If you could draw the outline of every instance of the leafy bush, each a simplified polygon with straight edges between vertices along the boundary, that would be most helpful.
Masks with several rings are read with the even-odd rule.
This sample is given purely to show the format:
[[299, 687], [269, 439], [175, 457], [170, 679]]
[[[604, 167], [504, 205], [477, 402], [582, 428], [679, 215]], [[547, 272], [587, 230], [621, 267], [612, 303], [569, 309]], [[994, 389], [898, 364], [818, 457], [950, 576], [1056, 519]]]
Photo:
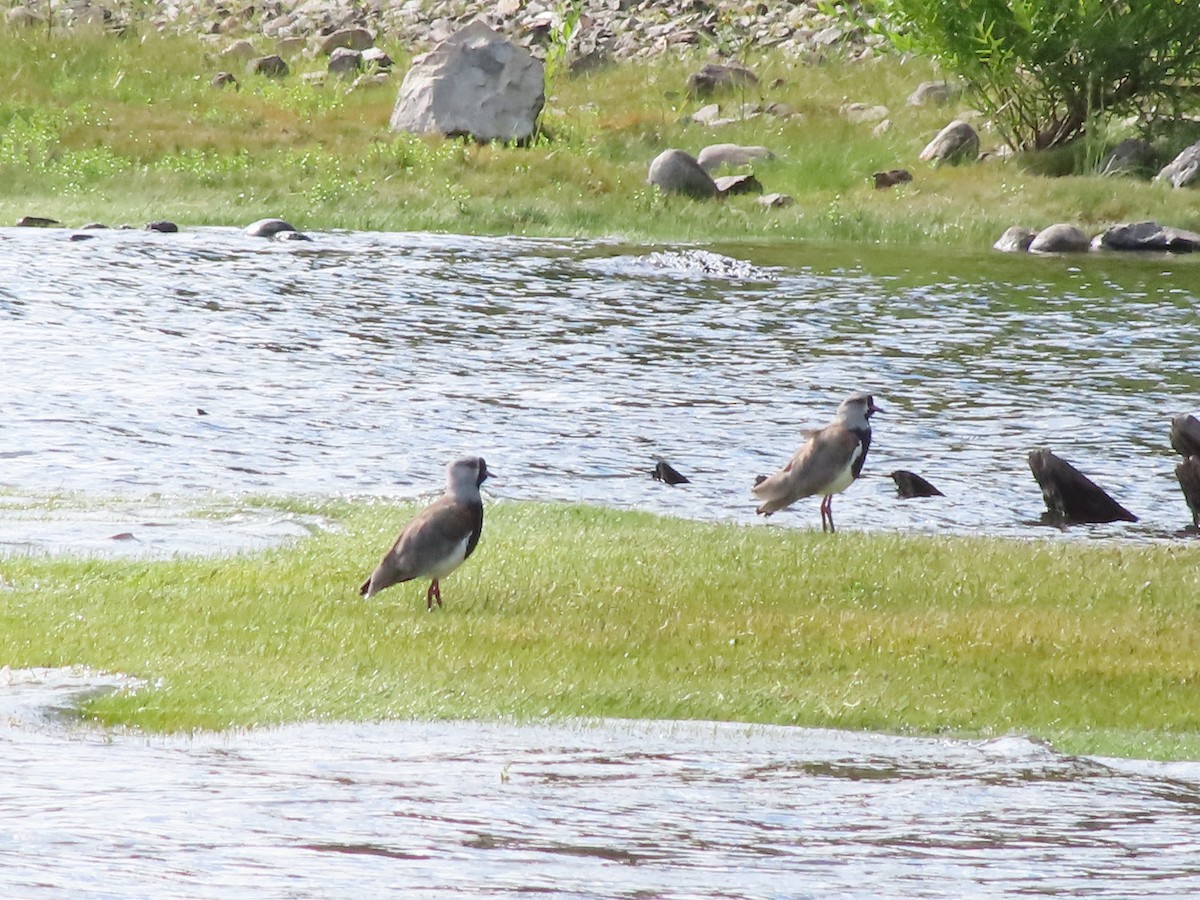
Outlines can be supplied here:
[[1194, 0], [870, 0], [876, 27], [885, 32], [898, 49], [930, 56], [966, 82], [968, 88], [1009, 145], [1017, 149], [1038, 149], [1063, 145], [1083, 135], [1091, 122], [1106, 118], [1136, 116], [1143, 125], [1162, 113], [1177, 114], [1194, 94], [1194, 81], [1200, 74], [1200, 10]]

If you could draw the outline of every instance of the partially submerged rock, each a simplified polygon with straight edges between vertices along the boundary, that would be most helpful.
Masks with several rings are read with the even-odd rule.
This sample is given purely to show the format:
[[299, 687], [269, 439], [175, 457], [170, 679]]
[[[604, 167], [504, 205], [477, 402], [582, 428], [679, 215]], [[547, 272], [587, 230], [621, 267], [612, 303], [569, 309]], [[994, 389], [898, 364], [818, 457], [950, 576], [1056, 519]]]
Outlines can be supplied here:
[[62, 225], [59, 221], [52, 218], [28, 215], [20, 218], [16, 223], [16, 227], [52, 227]]
[[389, 123], [392, 131], [467, 136], [479, 141], [526, 141], [532, 136], [545, 101], [543, 63], [480, 21], [472, 22], [426, 54], [416, 58], [404, 79]]
[[674, 485], [690, 483], [690, 480], [679, 472], [665, 460], [659, 459], [651, 473], [651, 477], [655, 480], [674, 486]]
[[1063, 223], [1056, 223], [1040, 231], [1031, 241], [1028, 248], [1030, 252], [1039, 253], [1066, 253], [1087, 251], [1090, 246], [1090, 239], [1081, 229], [1074, 225]]
[[671, 148], [660, 153], [650, 164], [647, 181], [665, 193], [686, 195], [698, 199], [710, 198], [719, 195], [719, 188], [712, 178], [691, 155], [682, 150]]
[[272, 238], [281, 232], [296, 232], [296, 228], [286, 221], [278, 218], [263, 218], [252, 223], [244, 229], [243, 234], [250, 237]]
[[1040, 488], [1047, 508], [1049, 520], [1063, 524], [1088, 523], [1105, 523], [1117, 521], [1137, 522], [1138, 518], [1122, 506], [1098, 486], [1069, 463], [1053, 454], [1049, 449], [1043, 448], [1030, 452], [1028, 459], [1031, 470]]
[[1170, 442], [1173, 449], [1184, 457], [1200, 456], [1200, 422], [1194, 415], [1181, 415], [1173, 418], [1171, 422], [1170, 433]]
[[1025, 252], [1029, 250], [1032, 242], [1039, 232], [1027, 227], [1014, 225], [1009, 227], [993, 245], [994, 249], [1004, 252]]
[[1194, 527], [1200, 528], [1200, 456], [1192, 455], [1176, 466], [1175, 472], [1187, 504], [1191, 513]]
[[908, 470], [897, 470], [890, 473], [890, 476], [896, 484], [898, 496], [902, 499], [925, 498], [945, 495], [941, 491], [921, 476]]
[[1200, 251], [1200, 233], [1193, 232], [1160, 225], [1156, 222], [1148, 221], [1136, 223], [1127, 223], [1111, 226], [1093, 240], [1092, 246], [1097, 249], [1132, 251], [1191, 252]]

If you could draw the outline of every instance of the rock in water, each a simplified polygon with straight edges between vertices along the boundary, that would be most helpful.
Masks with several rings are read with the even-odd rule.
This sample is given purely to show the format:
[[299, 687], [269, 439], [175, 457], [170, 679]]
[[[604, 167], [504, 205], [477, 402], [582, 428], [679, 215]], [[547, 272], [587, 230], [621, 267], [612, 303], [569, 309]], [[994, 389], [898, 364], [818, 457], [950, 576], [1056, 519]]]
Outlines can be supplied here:
[[669, 485], [674, 485], [690, 483], [689, 479], [680, 473], [666, 461], [659, 459], [652, 471], [651, 475], [654, 480], [663, 482]]
[[1047, 448], [1031, 451], [1028, 458], [1031, 470], [1040, 487], [1051, 519], [1064, 523], [1104, 523], [1118, 521], [1137, 522], [1137, 518], [1113, 499], [1101, 488], [1067, 462], [1056, 456]]
[[527, 141], [533, 134], [545, 100], [543, 64], [518, 45], [513, 44], [478, 19], [415, 60], [404, 79], [389, 123], [392, 131], [419, 133], [438, 133], [449, 136], [469, 136], [479, 141]]
[[942, 492], [921, 476], [910, 471], [904, 470], [897, 470], [890, 473], [890, 477], [894, 480], [898, 492], [898, 496], [902, 499], [923, 498], [935, 496], [945, 496]]
[[1200, 456], [1200, 421], [1191, 415], [1180, 415], [1172, 419], [1170, 431], [1170, 441], [1173, 448], [1183, 457]]
[[265, 218], [253, 222], [244, 229], [243, 234], [250, 237], [274, 238], [278, 234], [282, 232], [295, 232], [296, 228], [284, 220], [276, 218]]
[[1178, 465], [1175, 471], [1187, 504], [1191, 512], [1194, 527], [1200, 527], [1200, 456], [1190, 456]]

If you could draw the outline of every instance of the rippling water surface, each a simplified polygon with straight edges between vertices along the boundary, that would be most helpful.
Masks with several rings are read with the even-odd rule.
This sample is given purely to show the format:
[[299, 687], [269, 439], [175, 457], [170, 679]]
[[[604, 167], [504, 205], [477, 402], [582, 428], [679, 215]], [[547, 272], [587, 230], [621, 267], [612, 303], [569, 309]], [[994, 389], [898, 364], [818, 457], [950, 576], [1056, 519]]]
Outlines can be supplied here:
[[[836, 502], [840, 527], [1033, 535], [1043, 504], [1024, 460], [1028, 449], [1048, 444], [1105, 486], [1143, 521], [1073, 530], [1071, 534], [1171, 540], [1189, 518], [1173, 476], [1166, 429], [1172, 414], [1200, 411], [1200, 259], [1092, 257], [1064, 259], [776, 245], [705, 250], [432, 235], [318, 234], [312, 244], [271, 244], [218, 228], [171, 235], [111, 231], [74, 243], [65, 231], [0, 230], [0, 364], [3, 374], [0, 486], [8, 490], [0, 542], [92, 550], [130, 525], [120, 504], [79, 516], [27, 508], [21, 497], [63, 491], [154, 504], [163, 525], [194, 501], [232, 503], [241, 493], [416, 496], [438, 488], [444, 463], [462, 452], [481, 452], [497, 472], [491, 497], [583, 500], [723, 521], [753, 521], [750, 482], [788, 457], [806, 428], [826, 422], [845, 393], [871, 389], [882, 405], [865, 477]], [[975, 743], [696, 723], [578, 723], [549, 728], [459, 723], [320, 724], [183, 738], [95, 732], [45, 714], [91, 686], [121, 683], [88, 673], [9, 673], [0, 689], [0, 894], [7, 896], [402, 896], [735, 897], [1200, 896], [1200, 768], [1071, 758], [1017, 738]], [[920, 471], [948, 495], [940, 500], [898, 502], [886, 473], [897, 467]], [[250, 523], [244, 546], [307, 532], [320, 522]], [[673, 490], [647, 477], [657, 455], [689, 474], [693, 484]], [[214, 548], [181, 518], [170, 550]], [[771, 521], [814, 527], [815, 501]]]
[[[1200, 411], [1200, 260], [1136, 257], [1039, 258], [777, 245], [705, 251], [601, 243], [405, 234], [316, 233], [313, 243], [272, 244], [220, 228], [171, 235], [112, 231], [73, 243], [65, 230], [0, 229], [0, 357], [5, 375], [0, 484], [14, 490], [182, 496], [249, 492], [414, 496], [440, 488], [444, 463], [461, 452], [481, 452], [501, 477], [490, 483], [493, 497], [577, 499], [720, 520], [753, 521], [752, 479], [788, 458], [806, 427], [824, 424], [847, 392], [871, 389], [888, 412], [877, 417], [867, 476], [835, 503], [840, 527], [1029, 534], [1044, 507], [1025, 460], [1028, 449], [1049, 444], [1142, 518], [1142, 522], [1075, 530], [1083, 534], [1168, 538], [1189, 521], [1166, 437], [1171, 415]], [[939, 500], [898, 502], [887, 472], [915, 469], [947, 493]], [[694, 480], [686, 489], [669, 489], [647, 477], [655, 456], [665, 457]], [[809, 527], [818, 523], [815, 500], [772, 520]]]
[[6, 896], [369, 897], [373, 896], [646, 898], [921, 897], [1195, 897], [1200, 888], [1200, 763], [1139, 763], [1067, 757], [1019, 738], [963, 743], [791, 728], [698, 723], [595, 722], [521, 728], [477, 723], [330, 724], [180, 738], [98, 733], [45, 718], [86, 686], [120, 681], [44, 669], [10, 673], [0, 691], [0, 887]]

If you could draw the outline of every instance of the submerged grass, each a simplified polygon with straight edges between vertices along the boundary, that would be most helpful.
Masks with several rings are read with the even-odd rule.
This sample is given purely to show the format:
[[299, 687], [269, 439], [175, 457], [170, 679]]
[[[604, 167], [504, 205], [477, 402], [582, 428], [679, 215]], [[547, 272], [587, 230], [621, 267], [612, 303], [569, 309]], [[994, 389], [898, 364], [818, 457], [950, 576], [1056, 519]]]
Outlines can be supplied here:
[[[349, 92], [344, 82], [304, 83], [300, 69], [320, 69], [321, 61], [292, 60], [298, 72], [284, 81], [246, 75], [241, 91], [212, 89], [208, 78], [223, 65], [198, 38], [148, 33], [121, 38], [85, 29], [47, 32], [0, 29], [0, 52], [7, 61], [0, 78], [0, 221], [41, 213], [78, 226], [85, 220], [136, 223], [170, 217], [184, 225], [241, 224], [266, 215], [284, 216], [305, 229], [343, 228], [686, 240], [789, 238], [985, 246], [1016, 221], [1039, 227], [1062, 220], [1093, 229], [1118, 221], [1154, 218], [1183, 228], [1200, 229], [1200, 210], [1186, 192], [1131, 179], [1043, 176], [1020, 159], [932, 169], [916, 159], [924, 144], [962, 107], [918, 108], [904, 102], [915, 86], [936, 73], [922, 61], [887, 59], [871, 63], [810, 65], [769, 54], [751, 61], [761, 84], [721, 99], [726, 109], [775, 102], [795, 113], [786, 119], [766, 114], [717, 129], [684, 121], [700, 105], [683, 90], [696, 59], [624, 63], [578, 78], [557, 77], [543, 117], [547, 135], [525, 148], [391, 134], [386, 127], [397, 87]], [[661, 197], [644, 183], [649, 160], [668, 146], [696, 152], [709, 143], [766, 144], [778, 157], [756, 168], [765, 189], [792, 195], [796, 205], [766, 212], [747, 195], [716, 203]], [[892, 128], [876, 136], [872, 123], [852, 124], [841, 111], [847, 100], [888, 106]], [[873, 190], [871, 172], [907, 166], [915, 181], [888, 191]], [[402, 71], [408, 59], [403, 47], [386, 47]], [[1182, 135], [1162, 153], [1173, 153], [1194, 135]]]
[[445, 609], [425, 613], [423, 582], [398, 586], [365, 605], [354, 591], [409, 509], [336, 503], [310, 509], [342, 521], [343, 529], [264, 554], [137, 563], [28, 557], [0, 561], [0, 659], [13, 666], [85, 664], [148, 678], [149, 688], [95, 700], [87, 711], [105, 722], [165, 731], [270, 724], [310, 719], [604, 716], [728, 720], [950, 735], [1030, 734], [1068, 751], [1166, 758], [1200, 758], [1200, 554], [1195, 548], [846, 534], [707, 524], [581, 506], [502, 503], [491, 507], [479, 553], [444, 584]]

